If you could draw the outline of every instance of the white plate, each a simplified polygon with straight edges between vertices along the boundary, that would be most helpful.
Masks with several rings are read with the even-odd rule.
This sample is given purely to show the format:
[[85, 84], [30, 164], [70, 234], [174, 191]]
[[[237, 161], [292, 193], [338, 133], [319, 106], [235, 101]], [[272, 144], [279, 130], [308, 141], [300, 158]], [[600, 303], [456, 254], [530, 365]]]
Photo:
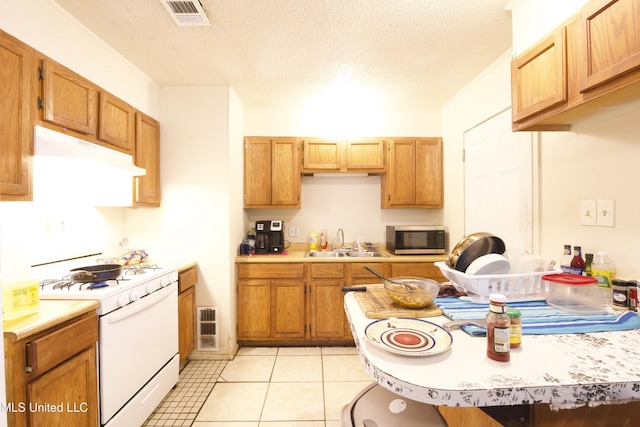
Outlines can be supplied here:
[[409, 356], [427, 356], [442, 353], [451, 347], [453, 339], [450, 333], [437, 324], [420, 319], [408, 318], [388, 318], [378, 320], [371, 323], [365, 328], [365, 336], [376, 346], [393, 353]]

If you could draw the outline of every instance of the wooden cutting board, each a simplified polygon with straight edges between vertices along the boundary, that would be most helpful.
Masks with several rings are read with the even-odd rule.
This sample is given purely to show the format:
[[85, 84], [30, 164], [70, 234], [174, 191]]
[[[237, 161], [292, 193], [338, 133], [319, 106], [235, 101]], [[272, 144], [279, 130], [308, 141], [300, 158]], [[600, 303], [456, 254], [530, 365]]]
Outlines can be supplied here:
[[427, 307], [420, 309], [413, 309], [402, 307], [394, 303], [388, 296], [386, 292], [383, 288], [376, 288], [368, 287], [366, 292], [355, 292], [355, 297], [364, 313], [367, 317], [376, 319], [392, 317], [407, 317], [412, 318], [429, 317], [433, 317], [442, 315], [442, 311], [433, 304]]

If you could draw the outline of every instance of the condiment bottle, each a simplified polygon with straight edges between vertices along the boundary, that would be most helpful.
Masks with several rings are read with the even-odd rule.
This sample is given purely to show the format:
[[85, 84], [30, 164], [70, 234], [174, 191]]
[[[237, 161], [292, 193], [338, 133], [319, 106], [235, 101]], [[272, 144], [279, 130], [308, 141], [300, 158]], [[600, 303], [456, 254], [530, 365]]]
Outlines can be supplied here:
[[320, 233], [320, 248], [323, 252], [324, 251], [328, 248], [327, 232], [324, 228]]
[[521, 314], [520, 310], [511, 307], [507, 307], [507, 314], [509, 318], [510, 322], [510, 348], [516, 348], [520, 347], [522, 339], [522, 331]]
[[317, 251], [318, 247], [318, 233], [316, 232], [311, 232], [309, 236], [309, 250], [313, 252], [313, 251]]
[[506, 312], [506, 296], [499, 294], [490, 294], [490, 301], [489, 312], [486, 317], [487, 325], [487, 357], [497, 361], [506, 362], [510, 360], [510, 320]]
[[629, 288], [629, 306], [630, 310], [638, 312], [638, 282], [635, 280], [633, 280], [628, 282]]
[[574, 246], [574, 256], [571, 263], [572, 274], [583, 275], [585, 267], [585, 261], [582, 257], [581, 250], [581, 246]]
[[628, 281], [616, 279], [612, 281], [612, 301], [613, 309], [619, 311], [625, 311], [629, 309], [628, 294]]
[[586, 253], [585, 256], [585, 267], [584, 271], [585, 275], [591, 277], [592, 275], [592, 270], [593, 254], [591, 253]]
[[561, 269], [564, 273], [571, 273], [571, 263], [572, 259], [571, 254], [571, 245], [564, 245], [564, 250], [563, 255], [560, 261], [560, 265]]
[[606, 306], [610, 306], [612, 302], [612, 282], [616, 277], [616, 266], [608, 257], [608, 251], [598, 251], [597, 255], [592, 264], [592, 275], [598, 279], [598, 286], [603, 304]]

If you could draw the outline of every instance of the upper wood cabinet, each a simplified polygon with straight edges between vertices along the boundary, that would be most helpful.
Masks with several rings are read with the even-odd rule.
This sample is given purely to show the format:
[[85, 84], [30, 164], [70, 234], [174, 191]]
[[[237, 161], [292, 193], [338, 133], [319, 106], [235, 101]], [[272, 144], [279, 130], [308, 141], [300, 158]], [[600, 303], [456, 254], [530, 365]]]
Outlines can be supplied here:
[[543, 40], [514, 59], [512, 63], [512, 107], [514, 131], [568, 130], [571, 124], [583, 119], [600, 110], [637, 98], [640, 91], [640, 6], [640, 0], [592, 0]]
[[584, 43], [585, 63], [581, 64], [581, 91], [587, 91], [640, 67], [640, 0], [599, 0], [588, 3], [582, 10], [582, 39]]
[[244, 162], [244, 208], [300, 208], [300, 182], [299, 143], [297, 138], [291, 137], [245, 137]]
[[334, 172], [339, 171], [343, 165], [342, 145], [340, 141], [320, 138], [306, 138], [302, 140], [303, 151], [302, 158], [302, 172], [308, 172], [317, 171]]
[[567, 100], [566, 34], [565, 27], [557, 29], [543, 40], [512, 61], [512, 111], [513, 121], [517, 122], [521, 120]]
[[125, 153], [132, 154], [135, 146], [135, 140], [136, 112], [134, 108], [125, 102], [105, 91], [100, 91], [99, 114], [98, 139], [118, 148]]
[[137, 111], [136, 116], [136, 137], [134, 161], [135, 165], [146, 169], [146, 175], [142, 176], [134, 177], [133, 200], [133, 206], [145, 206], [156, 207], [160, 205], [161, 194], [160, 193], [160, 125], [158, 121], [143, 113]]
[[88, 80], [52, 60], [46, 59], [42, 61], [42, 96], [40, 103], [43, 110], [43, 120], [52, 124], [63, 127], [65, 131], [72, 130], [91, 137], [92, 142], [133, 155], [135, 143], [135, 109], [130, 105], [106, 91], [101, 89]]
[[41, 102], [43, 110], [43, 119], [48, 122], [82, 133], [95, 136], [97, 128], [97, 116], [99, 95], [98, 88], [91, 82], [65, 67], [53, 61], [45, 59], [42, 63], [43, 94]]
[[384, 156], [384, 140], [380, 138], [371, 138], [341, 141], [321, 138], [304, 138], [303, 143], [303, 160], [302, 173], [338, 172], [354, 172], [383, 173], [385, 169]]
[[31, 157], [33, 150], [33, 132], [34, 118], [32, 114], [36, 104], [36, 80], [37, 76], [36, 53], [32, 48], [0, 30], [0, 158], [2, 162], [0, 169], [0, 201], [27, 201], [32, 200], [31, 172]]
[[381, 202], [382, 208], [441, 208], [443, 204], [442, 138], [400, 138], [389, 141], [387, 164], [387, 173], [383, 176], [381, 188]]

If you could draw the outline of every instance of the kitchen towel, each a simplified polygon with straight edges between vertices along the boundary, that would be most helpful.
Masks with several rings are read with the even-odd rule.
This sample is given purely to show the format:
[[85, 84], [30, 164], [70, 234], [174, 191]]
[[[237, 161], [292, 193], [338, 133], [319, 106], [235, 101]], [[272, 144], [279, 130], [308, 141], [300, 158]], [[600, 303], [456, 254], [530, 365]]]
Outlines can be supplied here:
[[[561, 334], [618, 331], [640, 329], [640, 317], [637, 313], [629, 311], [621, 313], [608, 313], [593, 315], [579, 315], [571, 314], [550, 306], [544, 301], [536, 301], [534, 302], [514, 302], [507, 305], [521, 311], [522, 329], [523, 335]], [[454, 320], [463, 320], [484, 319], [488, 311], [488, 304], [479, 304], [466, 302], [455, 297], [451, 298], [438, 298], [435, 302], [442, 310], [444, 315]], [[475, 325], [465, 325], [461, 329], [473, 336], [486, 336], [486, 329]]]

